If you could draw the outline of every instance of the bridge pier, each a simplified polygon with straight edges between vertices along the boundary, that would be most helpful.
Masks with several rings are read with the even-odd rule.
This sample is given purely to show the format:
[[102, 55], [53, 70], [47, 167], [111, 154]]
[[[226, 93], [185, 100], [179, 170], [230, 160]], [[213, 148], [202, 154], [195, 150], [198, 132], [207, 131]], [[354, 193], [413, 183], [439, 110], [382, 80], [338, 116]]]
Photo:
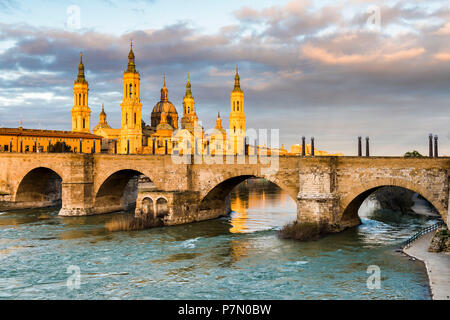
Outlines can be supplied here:
[[94, 214], [93, 205], [93, 182], [62, 182], [62, 207], [59, 212], [59, 216], [81, 216], [90, 215]]
[[210, 203], [205, 206], [200, 206], [200, 193], [195, 191], [164, 191], [160, 190], [148, 191], [139, 191], [136, 202], [135, 217], [149, 216], [155, 219], [161, 219], [164, 225], [175, 225], [207, 220], [217, 218], [225, 215], [230, 212], [230, 204], [229, 197], [219, 203]]
[[340, 216], [340, 197], [337, 188], [337, 158], [331, 157], [316, 157], [312, 158], [301, 158], [300, 162], [299, 179], [299, 192], [297, 198], [297, 222], [311, 222], [319, 224], [325, 224], [331, 232], [338, 232], [350, 227], [358, 225], [362, 223], [356, 213], [356, 218], [352, 215], [352, 219], [347, 221], [341, 221]]

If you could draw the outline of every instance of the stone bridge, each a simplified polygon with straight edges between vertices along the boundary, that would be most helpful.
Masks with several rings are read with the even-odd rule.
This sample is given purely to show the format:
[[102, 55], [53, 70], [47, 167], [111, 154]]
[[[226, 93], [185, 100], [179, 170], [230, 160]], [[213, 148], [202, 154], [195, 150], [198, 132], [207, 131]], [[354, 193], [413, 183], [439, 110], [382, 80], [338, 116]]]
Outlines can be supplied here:
[[[130, 155], [61, 153], [57, 154], [40, 154], [0, 153], [0, 210], [50, 206], [61, 202], [60, 216], [76, 216], [106, 213], [122, 210], [131, 202], [136, 202], [136, 214], [151, 214], [164, 217], [165, 223], [169, 225], [212, 219], [230, 213], [229, 193], [238, 184], [251, 177], [261, 177], [273, 182], [288, 193], [297, 204], [297, 220], [302, 221], [324, 221], [339, 231], [359, 224], [358, 210], [363, 201], [376, 189], [385, 186], [398, 186], [414, 191], [429, 200], [448, 225], [450, 158], [353, 157], [308, 157], [290, 156], [270, 157], [242, 156], [220, 157], [221, 163], [216, 163], [219, 159], [192, 157], [192, 164], [180, 164], [169, 155]], [[153, 182], [149, 188], [142, 188], [129, 199], [130, 181], [143, 174]]]

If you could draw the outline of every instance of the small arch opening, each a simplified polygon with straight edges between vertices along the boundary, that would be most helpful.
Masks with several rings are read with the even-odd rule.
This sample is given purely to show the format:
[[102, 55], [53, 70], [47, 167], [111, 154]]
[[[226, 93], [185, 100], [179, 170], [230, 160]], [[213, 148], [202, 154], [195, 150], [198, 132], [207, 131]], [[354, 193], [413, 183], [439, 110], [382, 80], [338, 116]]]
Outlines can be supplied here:
[[169, 212], [167, 199], [161, 197], [157, 199], [156, 204], [156, 213], [158, 217], [162, 217], [168, 214]]
[[142, 200], [142, 212], [145, 216], [146, 215], [154, 216], [154, 203], [152, 199], [148, 197], [147, 197]]

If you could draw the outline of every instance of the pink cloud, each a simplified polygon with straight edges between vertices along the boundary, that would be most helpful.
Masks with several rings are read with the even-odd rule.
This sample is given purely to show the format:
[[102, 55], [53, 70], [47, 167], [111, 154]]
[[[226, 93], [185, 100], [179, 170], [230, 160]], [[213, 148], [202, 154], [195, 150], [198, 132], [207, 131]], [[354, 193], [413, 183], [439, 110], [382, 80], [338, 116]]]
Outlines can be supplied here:
[[440, 61], [450, 61], [450, 53], [438, 53], [434, 55], [434, 58]]
[[308, 44], [301, 49], [301, 54], [306, 57], [327, 64], [336, 65], [362, 64], [374, 61], [387, 62], [392, 62], [412, 59], [423, 55], [426, 51], [423, 47], [407, 49], [394, 52], [383, 53], [383, 50], [379, 50], [373, 53], [353, 54], [349, 54], [333, 53], [322, 48], [321, 48]]

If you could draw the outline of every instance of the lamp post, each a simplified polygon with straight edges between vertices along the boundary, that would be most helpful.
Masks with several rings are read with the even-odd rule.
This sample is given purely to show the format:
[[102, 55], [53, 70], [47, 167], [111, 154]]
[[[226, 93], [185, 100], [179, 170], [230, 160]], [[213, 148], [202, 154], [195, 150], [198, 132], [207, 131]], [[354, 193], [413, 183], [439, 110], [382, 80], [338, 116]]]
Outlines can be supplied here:
[[370, 156], [369, 143], [369, 137], [366, 137], [366, 157], [369, 157]]
[[305, 136], [302, 136], [302, 152], [301, 154], [304, 158], [306, 155], [306, 140]]
[[358, 136], [358, 157], [361, 157], [362, 155], [362, 137], [360, 136]]
[[438, 152], [438, 137], [436, 134], [434, 137], [434, 157], [437, 157], [435, 158], [439, 157]]
[[429, 156], [430, 158], [433, 157], [433, 135], [431, 132], [429, 135]]

